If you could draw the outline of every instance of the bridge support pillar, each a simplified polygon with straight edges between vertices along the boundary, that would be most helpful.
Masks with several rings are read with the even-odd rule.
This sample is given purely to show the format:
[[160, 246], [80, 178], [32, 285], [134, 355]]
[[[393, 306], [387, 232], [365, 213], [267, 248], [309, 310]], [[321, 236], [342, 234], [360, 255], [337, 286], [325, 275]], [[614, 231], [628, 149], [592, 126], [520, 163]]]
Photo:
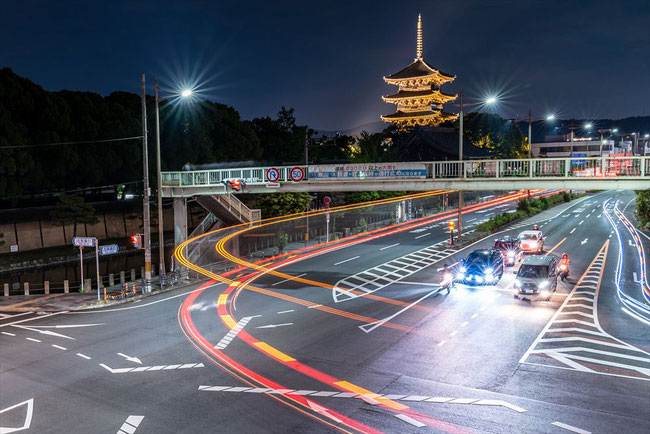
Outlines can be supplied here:
[[173, 206], [174, 216], [174, 236], [175, 246], [177, 246], [183, 242], [187, 239], [187, 202], [186, 198], [174, 198]]

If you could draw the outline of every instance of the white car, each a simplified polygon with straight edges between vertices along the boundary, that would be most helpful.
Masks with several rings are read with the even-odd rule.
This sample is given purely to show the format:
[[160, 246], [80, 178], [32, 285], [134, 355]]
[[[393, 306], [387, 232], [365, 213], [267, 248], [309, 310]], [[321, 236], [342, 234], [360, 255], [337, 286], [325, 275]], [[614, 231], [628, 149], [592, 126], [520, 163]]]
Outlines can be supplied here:
[[521, 248], [523, 252], [530, 253], [543, 253], [544, 247], [544, 240], [542, 232], [538, 230], [527, 230], [521, 232], [518, 237], [521, 242]]

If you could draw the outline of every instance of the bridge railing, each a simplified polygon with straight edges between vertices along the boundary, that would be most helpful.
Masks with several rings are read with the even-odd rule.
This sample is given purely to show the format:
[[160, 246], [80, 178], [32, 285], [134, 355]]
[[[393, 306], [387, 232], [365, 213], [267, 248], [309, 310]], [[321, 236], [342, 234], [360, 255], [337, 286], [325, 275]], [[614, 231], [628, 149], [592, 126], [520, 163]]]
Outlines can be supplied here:
[[[272, 182], [291, 182], [289, 174], [292, 169], [298, 167], [304, 171], [304, 179], [311, 182], [346, 181], [364, 182], [363, 180], [420, 178], [453, 180], [458, 179], [541, 178], [554, 178], [563, 179], [581, 177], [588, 178], [623, 177], [650, 178], [650, 157], [640, 156], [606, 156], [598, 157], [545, 158], [527, 159], [478, 160], [395, 163], [313, 166], [288, 166], [264, 167], [168, 172], [162, 173], [162, 187], [190, 187], [213, 186], [221, 184], [226, 180], [235, 179], [243, 180], [247, 184], [268, 184], [267, 174], [269, 169], [276, 169], [279, 178]], [[376, 165], [391, 166], [389, 176], [384, 169], [377, 170]], [[421, 177], [412, 175], [415, 165], [420, 168]], [[323, 171], [334, 170], [333, 176], [322, 176]], [[310, 173], [320, 173], [317, 179], [308, 177]], [[373, 170], [377, 172], [377, 176], [367, 174]], [[407, 170], [411, 171], [407, 177], [403, 175]], [[402, 166], [404, 170], [400, 176], [399, 171]], [[340, 176], [336, 171], [346, 174]]]

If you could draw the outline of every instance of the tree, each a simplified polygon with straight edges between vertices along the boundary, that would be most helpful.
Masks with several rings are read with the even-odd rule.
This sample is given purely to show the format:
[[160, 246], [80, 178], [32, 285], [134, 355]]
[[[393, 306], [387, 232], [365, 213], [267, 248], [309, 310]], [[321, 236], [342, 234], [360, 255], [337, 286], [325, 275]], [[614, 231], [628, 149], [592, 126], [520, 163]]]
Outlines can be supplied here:
[[263, 218], [275, 217], [302, 212], [306, 210], [312, 199], [311, 194], [299, 192], [301, 193], [279, 193], [261, 194], [257, 205], [262, 211]]
[[351, 161], [358, 163], [369, 163], [393, 161], [395, 156], [392, 151], [391, 142], [386, 140], [386, 134], [382, 133], [377, 133], [371, 134], [366, 131], [362, 131], [353, 148], [354, 148], [350, 154]]
[[288, 236], [285, 232], [280, 232], [278, 235], [276, 242], [279, 254], [280, 253], [282, 253], [288, 244]]
[[650, 190], [641, 190], [636, 192], [636, 211], [637, 217], [641, 226], [645, 226], [650, 225]]
[[495, 114], [476, 112], [468, 113], [464, 118], [464, 134], [468, 141], [480, 148], [487, 149], [495, 158], [523, 158], [527, 156], [528, 150], [528, 146], [527, 141], [516, 123], [509, 120], [506, 120]]
[[51, 218], [54, 223], [63, 226], [73, 223], [73, 237], [76, 236], [77, 224], [94, 224], [99, 221], [95, 214], [95, 210], [90, 204], [86, 204], [81, 196], [65, 195], [61, 195], [54, 209], [53, 208], [50, 213]]

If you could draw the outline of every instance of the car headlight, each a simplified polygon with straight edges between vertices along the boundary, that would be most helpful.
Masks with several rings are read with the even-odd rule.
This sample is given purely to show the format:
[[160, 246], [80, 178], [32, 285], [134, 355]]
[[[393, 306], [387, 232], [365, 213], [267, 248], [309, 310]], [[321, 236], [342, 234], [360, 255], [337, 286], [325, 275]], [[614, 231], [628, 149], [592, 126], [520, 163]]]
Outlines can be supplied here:
[[507, 253], [507, 257], [510, 258], [514, 258], [515, 256], [515, 252], [510, 251], [508, 252]]
[[466, 267], [462, 266], [461, 265], [460, 269], [459, 269], [461, 273], [465, 273], [467, 271]]
[[521, 285], [521, 281], [519, 279], [515, 279], [514, 284], [515, 286], [520, 287]]
[[544, 290], [540, 292], [540, 296], [543, 298], [545, 298], [549, 296], [549, 294], [548, 290]]
[[494, 271], [493, 268], [489, 267], [484, 270], [485, 274], [493, 274]]
[[457, 273], [456, 278], [459, 280], [463, 280], [465, 278], [465, 274], [463, 273]]
[[539, 284], [539, 288], [542, 289], [547, 288], [549, 284], [549, 282], [550, 281], [546, 280], [544, 281]]

